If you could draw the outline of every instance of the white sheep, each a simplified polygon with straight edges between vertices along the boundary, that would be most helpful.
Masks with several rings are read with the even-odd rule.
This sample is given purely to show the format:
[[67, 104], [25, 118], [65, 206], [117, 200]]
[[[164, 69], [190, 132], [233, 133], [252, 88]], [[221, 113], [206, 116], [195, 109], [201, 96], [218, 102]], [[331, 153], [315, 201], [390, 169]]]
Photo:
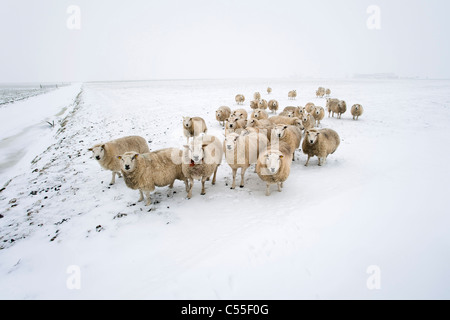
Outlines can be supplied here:
[[340, 100], [338, 99], [327, 99], [326, 107], [328, 112], [328, 116], [329, 118], [331, 113], [332, 115], [332, 117], [334, 117], [334, 113], [338, 112], [337, 111], [337, 107]]
[[236, 185], [236, 173], [239, 168], [241, 171], [241, 177], [240, 188], [244, 187], [245, 172], [251, 164], [256, 164], [259, 154], [267, 149], [268, 141], [266, 136], [262, 134], [254, 132], [249, 132], [241, 135], [233, 133], [226, 136], [223, 146], [223, 150], [226, 161], [232, 170], [232, 177], [233, 179], [231, 189], [235, 189]]
[[245, 96], [242, 94], [238, 94], [235, 96], [235, 100], [237, 104], [243, 104], [245, 100]]
[[318, 164], [319, 166], [324, 165], [329, 154], [333, 154], [339, 146], [340, 142], [340, 138], [336, 131], [329, 129], [311, 129], [306, 131], [305, 137], [303, 141], [302, 147], [303, 151], [308, 157], [305, 166], [308, 166], [309, 161], [312, 156], [317, 156], [319, 160]]
[[222, 143], [216, 136], [204, 135], [193, 139], [190, 144], [184, 146], [183, 154], [182, 171], [189, 182], [189, 186], [187, 198], [190, 199], [192, 196], [192, 191], [194, 184], [194, 180], [201, 180], [202, 186], [201, 195], [206, 194], [205, 189], [205, 181], [213, 175], [212, 185], [215, 185], [217, 170], [223, 158]]
[[285, 143], [281, 142], [276, 148], [272, 146], [269, 148], [259, 156], [256, 166], [256, 171], [261, 180], [266, 183], [266, 196], [270, 196], [270, 187], [272, 184], [276, 184], [280, 193], [283, 187], [283, 183], [288, 179], [290, 172], [291, 161], [292, 162], [290, 153], [289, 148]]
[[250, 108], [253, 109], [258, 109], [259, 107], [259, 100], [253, 100], [251, 101], [250, 102]]
[[181, 161], [182, 151], [175, 148], [169, 148], [147, 153], [127, 152], [117, 157], [121, 164], [121, 170], [127, 187], [134, 190], [139, 190], [140, 194], [139, 201], [143, 201], [145, 195], [147, 199], [145, 205], [147, 206], [151, 204], [150, 193], [154, 191], [156, 187], [163, 187], [168, 186], [173, 189], [174, 180], [179, 180], [184, 181], [187, 192], [188, 190], [188, 182], [182, 171]]
[[358, 120], [359, 116], [363, 115], [364, 109], [361, 104], [354, 104], [351, 109], [351, 113], [353, 117], [353, 120]]
[[183, 117], [183, 133], [184, 135], [187, 139], [187, 143], [189, 143], [189, 138], [192, 137], [196, 137], [202, 133], [206, 133], [207, 131], [207, 127], [204, 119], [200, 117]]
[[277, 100], [270, 100], [268, 103], [268, 108], [272, 113], [276, 113], [279, 107], [279, 104]]
[[268, 108], [268, 104], [266, 100], [265, 99], [261, 99], [258, 104], [258, 108], [261, 109], [265, 110], [266, 109]]
[[237, 133], [239, 134], [246, 128], [248, 121], [247, 119], [239, 119], [235, 121], [231, 121], [227, 122], [225, 129], [225, 134], [232, 133]]
[[314, 109], [312, 114], [315, 120], [316, 126], [318, 126], [320, 125], [320, 121], [323, 120], [324, 116], [325, 116], [325, 112], [324, 108], [320, 106], [316, 106]]
[[295, 152], [300, 146], [302, 134], [301, 130], [297, 126], [281, 125], [276, 125], [272, 132], [271, 145], [275, 145], [280, 142], [286, 143], [289, 147], [292, 155], [291, 157], [294, 162], [295, 158]]
[[231, 114], [231, 110], [229, 107], [225, 106], [220, 106], [216, 111], [216, 120], [223, 126], [225, 126], [225, 123], [230, 116]]
[[329, 97], [331, 95], [331, 91], [328, 87], [325, 91], [326, 96]]
[[253, 99], [259, 101], [261, 98], [261, 94], [259, 92], [255, 92], [253, 96], [255, 98]]
[[315, 107], [315, 104], [311, 102], [310, 102], [306, 104], [304, 108], [308, 113], [312, 113]]
[[259, 120], [264, 119], [268, 119], [268, 114], [265, 110], [261, 109], [255, 109], [252, 113], [250, 118], [252, 119], [254, 118]]
[[98, 144], [88, 149], [88, 150], [93, 152], [93, 156], [98, 162], [102, 168], [112, 171], [112, 178], [110, 184], [111, 185], [115, 184], [115, 176], [117, 175], [120, 177], [121, 168], [120, 163], [116, 157], [128, 151], [133, 151], [139, 153], [145, 153], [150, 152], [147, 142], [145, 139], [139, 136], [129, 136], [107, 142]]
[[267, 93], [270, 94], [272, 93], [272, 88], [270, 87], [267, 88]]
[[232, 116], [238, 116], [240, 120], [241, 119], [246, 119], [248, 118], [248, 114], [246, 110], [241, 108], [242, 109], [237, 109], [232, 112]]
[[295, 100], [296, 96], [297, 98], [297, 94], [296, 90], [291, 90], [293, 91], [289, 91], [288, 94], [288, 99]]
[[315, 127], [316, 120], [315, 119], [312, 115], [308, 113], [304, 113], [302, 117], [302, 122], [305, 130], [308, 130]]

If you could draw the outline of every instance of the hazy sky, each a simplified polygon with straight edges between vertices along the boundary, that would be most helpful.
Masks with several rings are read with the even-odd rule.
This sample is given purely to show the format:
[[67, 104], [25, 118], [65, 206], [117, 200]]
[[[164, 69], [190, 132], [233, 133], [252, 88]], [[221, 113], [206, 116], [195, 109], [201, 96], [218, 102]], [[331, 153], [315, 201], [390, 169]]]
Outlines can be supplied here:
[[[450, 28], [450, 1], [446, 0], [340, 0], [292, 1], [238, 0], [163, 0], [159, 1], [145, 0], [0, 0], [0, 82], [32, 82], [200, 78], [309, 77], [344, 77], [359, 73], [393, 72], [401, 76], [414, 76], [436, 78], [450, 78], [450, 43], [448, 36]], [[370, 16], [366, 10], [371, 4], [380, 7], [380, 30], [369, 30], [366, 23]], [[69, 15], [66, 10], [72, 4], [80, 7], [80, 30], [70, 30], [67, 26]]]

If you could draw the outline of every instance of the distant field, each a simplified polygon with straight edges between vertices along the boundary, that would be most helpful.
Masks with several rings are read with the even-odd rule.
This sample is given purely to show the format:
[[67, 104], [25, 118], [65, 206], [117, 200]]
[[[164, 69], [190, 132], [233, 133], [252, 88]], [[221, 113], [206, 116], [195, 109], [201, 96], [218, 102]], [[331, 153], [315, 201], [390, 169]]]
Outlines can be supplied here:
[[[56, 85], [47, 85], [40, 87], [40, 85], [35, 85], [33, 86], [0, 86], [0, 106], [17, 101], [25, 99], [45, 93], [57, 89]], [[64, 85], [58, 85], [60, 87]]]

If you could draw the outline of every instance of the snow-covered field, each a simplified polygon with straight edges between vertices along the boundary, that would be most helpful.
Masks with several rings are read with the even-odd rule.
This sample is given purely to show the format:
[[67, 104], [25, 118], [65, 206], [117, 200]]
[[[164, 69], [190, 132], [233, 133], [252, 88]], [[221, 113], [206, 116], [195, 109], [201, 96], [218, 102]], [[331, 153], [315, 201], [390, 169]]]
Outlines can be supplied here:
[[[414, 80], [271, 80], [201, 80], [195, 81], [163, 81], [77, 84], [4, 107], [1, 116], [1, 155], [14, 156], [16, 144], [26, 151], [19, 163], [14, 161], [0, 176], [0, 298], [39, 299], [122, 298], [175, 299], [223, 299], [450, 298], [450, 199], [448, 195], [449, 167], [450, 81]], [[325, 99], [314, 98], [317, 86], [331, 87], [333, 97], [346, 100], [348, 107], [359, 102], [366, 109], [359, 121], [352, 121], [349, 111], [340, 119], [326, 117], [321, 125], [336, 130], [342, 139], [341, 145], [324, 167], [318, 167], [316, 157], [305, 167], [306, 156], [298, 151], [289, 178], [280, 194], [273, 189], [270, 197], [265, 197], [265, 186], [251, 169], [247, 171], [245, 189], [230, 190], [231, 171], [225, 163], [219, 167], [217, 185], [207, 184], [206, 196], [200, 196], [200, 183], [195, 183], [193, 198], [187, 201], [183, 183], [176, 182], [174, 189], [161, 188], [156, 191], [154, 204], [147, 208], [138, 200], [138, 192], [127, 188], [121, 178], [113, 187], [108, 185], [111, 176], [94, 161], [87, 149], [96, 143], [127, 135], [142, 135], [153, 150], [166, 147], [180, 147], [185, 143], [181, 126], [181, 116], [203, 116], [211, 133], [220, 136], [223, 131], [214, 117], [214, 110], [223, 104], [237, 109], [233, 96], [240, 92], [246, 96], [245, 108], [249, 110], [249, 100], [255, 91], [260, 91], [264, 99], [276, 98], [282, 107], [312, 102], [325, 107]], [[46, 127], [15, 143], [4, 144], [4, 139], [44, 120], [56, 120], [55, 129]], [[366, 282], [376, 276], [382, 286], [371, 291]], [[287, 99], [287, 91], [297, 88], [298, 96], [294, 102]], [[269, 97], [264, 90], [270, 85], [274, 92]], [[382, 273], [367, 274], [371, 266]], [[79, 286], [73, 289], [73, 278]]]

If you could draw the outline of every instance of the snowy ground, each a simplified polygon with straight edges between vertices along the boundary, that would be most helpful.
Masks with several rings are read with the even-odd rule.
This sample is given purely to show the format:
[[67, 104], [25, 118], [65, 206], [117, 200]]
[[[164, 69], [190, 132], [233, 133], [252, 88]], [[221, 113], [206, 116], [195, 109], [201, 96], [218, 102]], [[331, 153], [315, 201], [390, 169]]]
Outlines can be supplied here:
[[[29, 113], [33, 104], [44, 119], [55, 119], [58, 124], [53, 130], [47, 127], [43, 138], [31, 143], [35, 149], [18, 139], [29, 155], [4, 173], [0, 182], [0, 298], [38, 299], [45, 298], [253, 299], [402, 298], [450, 298], [450, 200], [448, 196], [449, 160], [450, 81], [390, 80], [262, 81], [167, 81], [112, 83], [91, 83], [70, 86], [8, 106], [10, 115], [22, 107], [22, 114]], [[341, 120], [325, 118], [322, 125], [336, 130], [342, 138], [341, 146], [324, 167], [317, 167], [317, 157], [304, 167], [306, 157], [299, 151], [282, 193], [273, 190], [270, 197], [265, 197], [265, 186], [251, 169], [247, 172], [245, 189], [229, 190], [231, 169], [225, 164], [219, 168], [217, 185], [207, 184], [206, 196], [200, 196], [200, 184], [196, 182], [192, 200], [187, 200], [182, 182], [176, 183], [173, 192], [164, 187], [157, 190], [154, 204], [147, 208], [137, 202], [138, 192], [128, 189], [120, 178], [114, 186], [109, 187], [110, 173], [100, 169], [87, 150], [92, 144], [135, 133], [146, 138], [151, 149], [182, 146], [181, 116], [204, 116], [211, 134], [222, 135], [222, 130], [214, 118], [214, 110], [223, 104], [235, 108], [234, 95], [242, 92], [246, 97], [245, 108], [249, 109], [249, 101], [254, 91], [260, 91], [265, 99], [278, 99], [282, 107], [310, 102], [324, 106], [325, 99], [315, 99], [315, 90], [319, 85], [332, 88], [332, 96], [346, 100], [348, 107], [357, 102], [365, 106], [365, 114], [357, 121], [353, 121], [348, 111]], [[0, 117], [1, 124], [18, 132], [33, 124], [15, 117]], [[379, 290], [368, 290], [369, 266], [377, 266], [381, 272]], [[80, 289], [70, 289], [67, 284], [74, 274], [70, 266], [76, 266]], [[287, 91], [297, 88], [298, 98], [295, 102], [287, 100]], [[1, 154], [12, 154], [14, 146], [1, 145]], [[53, 103], [48, 104], [40, 100], [49, 94]], [[269, 84], [274, 90], [269, 97], [264, 91]]]

